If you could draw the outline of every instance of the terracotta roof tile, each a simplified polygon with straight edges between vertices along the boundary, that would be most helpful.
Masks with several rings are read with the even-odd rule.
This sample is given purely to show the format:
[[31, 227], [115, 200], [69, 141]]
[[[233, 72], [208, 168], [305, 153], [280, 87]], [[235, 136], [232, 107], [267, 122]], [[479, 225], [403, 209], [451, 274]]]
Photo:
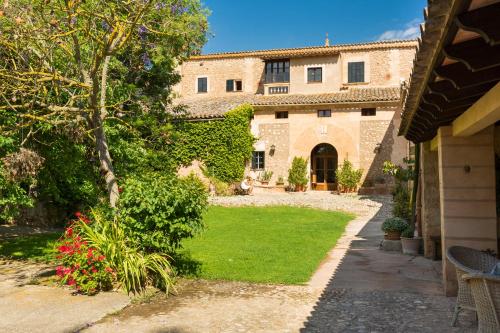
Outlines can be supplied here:
[[378, 49], [398, 47], [411, 47], [415, 48], [417, 45], [417, 40], [394, 40], [392, 41], [383, 41], [349, 44], [343, 44], [328, 46], [319, 46], [295, 48], [274, 49], [234, 52], [229, 52], [206, 54], [192, 56], [189, 60], [216, 59], [250, 57], [250, 56], [266, 58], [289, 57], [296, 57], [316, 55], [321, 55], [334, 54], [343, 51], [352, 51]]
[[173, 105], [183, 105], [188, 113], [187, 118], [198, 119], [216, 118], [221, 117], [227, 112], [242, 104], [247, 103], [256, 106], [302, 105], [338, 104], [368, 102], [394, 102], [400, 100], [400, 89], [397, 87], [387, 87], [383, 88], [352, 88], [348, 90], [334, 93], [316, 94], [289, 94], [269, 96], [246, 94], [240, 94], [232, 96], [222, 97], [195, 97], [183, 99], [177, 99]]

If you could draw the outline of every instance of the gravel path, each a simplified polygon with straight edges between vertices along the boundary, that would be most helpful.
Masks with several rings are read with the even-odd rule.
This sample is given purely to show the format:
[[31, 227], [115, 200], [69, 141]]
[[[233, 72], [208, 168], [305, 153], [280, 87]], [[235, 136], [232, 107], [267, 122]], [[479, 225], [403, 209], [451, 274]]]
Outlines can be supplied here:
[[372, 216], [378, 212], [384, 204], [387, 208], [391, 201], [391, 196], [362, 196], [347, 194], [339, 195], [326, 192], [311, 192], [291, 193], [266, 193], [242, 196], [214, 197], [210, 197], [210, 203], [215, 205], [230, 206], [239, 206], [250, 205], [261, 206], [284, 205], [310, 207], [328, 210], [334, 210], [354, 213], [359, 216]]

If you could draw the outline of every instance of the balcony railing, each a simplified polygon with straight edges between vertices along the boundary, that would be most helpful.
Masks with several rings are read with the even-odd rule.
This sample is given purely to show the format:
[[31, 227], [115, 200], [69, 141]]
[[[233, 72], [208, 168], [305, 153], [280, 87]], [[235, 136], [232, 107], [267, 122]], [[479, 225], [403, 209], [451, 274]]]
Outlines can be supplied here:
[[288, 72], [283, 72], [279, 73], [266, 73], [265, 76], [265, 83], [286, 83], [290, 82], [290, 73]]

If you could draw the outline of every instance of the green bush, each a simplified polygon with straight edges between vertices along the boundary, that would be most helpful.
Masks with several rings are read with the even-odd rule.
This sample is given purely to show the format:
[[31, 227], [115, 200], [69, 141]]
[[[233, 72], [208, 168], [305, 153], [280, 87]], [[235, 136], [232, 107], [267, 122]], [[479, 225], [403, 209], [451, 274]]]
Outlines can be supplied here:
[[225, 182], [214, 177], [209, 177], [210, 183], [214, 186], [215, 194], [218, 196], [229, 196], [233, 194], [232, 188], [231, 185], [230, 185]]
[[293, 186], [305, 186], [308, 182], [308, 178], [307, 171], [308, 163], [307, 159], [300, 157], [294, 157], [291, 168], [289, 169], [288, 180], [289, 184]]
[[394, 203], [392, 212], [395, 217], [398, 217], [408, 221], [411, 219], [410, 194], [406, 186], [406, 183], [403, 184], [397, 183], [393, 198], [393, 203]]
[[336, 170], [336, 176], [340, 191], [345, 192], [352, 192], [356, 191], [357, 187], [359, 184], [363, 173], [363, 169], [354, 169], [352, 163], [346, 159], [340, 168]]
[[409, 225], [406, 229], [405, 228], [401, 234], [401, 237], [408, 238], [413, 238], [414, 236], [414, 228], [410, 226]]
[[111, 272], [117, 273], [115, 277], [127, 293], [139, 293], [144, 291], [148, 285], [153, 285], [167, 291], [173, 285], [172, 278], [173, 271], [170, 264], [168, 256], [162, 253], [145, 253], [128, 235], [124, 225], [119, 219], [108, 220], [103, 213], [93, 212], [92, 216], [93, 224], [87, 224], [81, 221], [77, 225], [80, 230], [80, 235], [89, 245], [101, 253]]
[[389, 218], [384, 221], [381, 227], [382, 231], [387, 232], [402, 232], [406, 229], [408, 228], [408, 224], [404, 219], [397, 217], [391, 217], [393, 218]]
[[125, 181], [122, 187], [122, 193], [118, 204], [120, 221], [124, 224], [127, 234], [131, 236], [144, 251], [151, 252], [172, 253], [180, 247], [182, 239], [192, 237], [203, 228], [202, 215], [207, 206], [207, 194], [204, 186], [200, 180], [192, 175], [185, 178], [167, 177], [156, 174], [152, 174], [136, 178], [130, 178]]
[[264, 170], [261, 174], [259, 178], [259, 181], [268, 182], [270, 181], [274, 173], [273, 172], [273, 171]]

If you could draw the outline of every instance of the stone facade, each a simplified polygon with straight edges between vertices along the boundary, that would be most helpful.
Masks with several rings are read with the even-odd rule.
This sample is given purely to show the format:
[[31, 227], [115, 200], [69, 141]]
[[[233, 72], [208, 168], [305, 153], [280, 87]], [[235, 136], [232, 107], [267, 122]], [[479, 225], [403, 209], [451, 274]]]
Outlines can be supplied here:
[[[408, 79], [415, 51], [415, 42], [386, 42], [344, 46], [306, 49], [274, 50], [213, 55], [197, 56], [181, 65], [179, 70], [183, 80], [174, 88], [179, 97], [198, 101], [238, 97], [242, 100], [249, 94], [256, 96], [268, 95], [270, 84], [265, 82], [265, 61], [271, 59], [289, 59], [289, 82], [284, 83], [288, 88], [288, 96], [307, 96], [337, 93], [341, 94], [352, 90], [380, 88], [398, 88], [401, 82]], [[375, 99], [361, 102], [331, 103], [300, 105], [285, 102], [266, 106], [264, 99], [255, 104], [255, 114], [251, 126], [256, 139], [255, 150], [265, 152], [265, 169], [274, 172], [271, 185], [281, 176], [286, 179], [292, 160], [297, 155], [311, 160], [311, 152], [317, 145], [325, 143], [332, 145], [337, 150], [339, 166], [345, 158], [352, 162], [356, 168], [363, 168], [363, 186], [369, 187], [384, 178], [387, 185], [390, 180], [381, 173], [383, 162], [387, 160], [400, 164], [407, 155], [407, 140], [397, 136], [400, 120], [401, 105], [398, 99], [383, 100]], [[348, 62], [364, 62], [364, 81], [356, 83], [348, 83]], [[307, 71], [309, 67], [322, 68], [322, 82], [308, 82]], [[226, 92], [226, 80], [242, 80], [242, 92]], [[207, 93], [198, 93], [196, 89], [198, 77], [207, 77]], [[362, 108], [376, 108], [376, 115], [362, 116]], [[318, 117], [318, 110], [331, 110], [331, 117]], [[276, 112], [288, 111], [288, 118], [277, 119]], [[298, 50], [302, 52], [300, 56], [295, 55]], [[277, 51], [282, 57], [276, 58]], [[248, 169], [252, 166], [249, 160]]]

